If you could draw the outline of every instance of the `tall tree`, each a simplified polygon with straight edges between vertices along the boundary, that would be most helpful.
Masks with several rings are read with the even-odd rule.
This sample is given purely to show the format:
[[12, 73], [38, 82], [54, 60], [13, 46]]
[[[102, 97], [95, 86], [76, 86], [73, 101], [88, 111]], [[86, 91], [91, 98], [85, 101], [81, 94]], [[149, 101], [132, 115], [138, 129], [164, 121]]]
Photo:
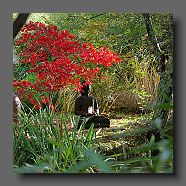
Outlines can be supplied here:
[[[156, 63], [155, 65], [157, 70], [160, 74], [160, 80], [158, 88], [158, 95], [157, 102], [156, 106], [159, 108], [155, 110], [153, 117], [153, 121], [157, 120], [158, 118], [162, 127], [166, 125], [168, 117], [169, 111], [170, 110], [166, 108], [172, 98], [173, 92], [173, 84], [172, 80], [173, 68], [173, 59], [171, 55], [166, 54], [164, 50], [161, 49], [155, 34], [152, 23], [151, 16], [150, 14], [146, 13], [143, 14], [143, 15], [145, 22], [148, 35], [149, 39], [150, 40], [152, 44], [154, 49], [154, 53], [157, 59], [156, 58]], [[160, 138], [160, 136], [159, 132], [155, 131], [153, 133], [155, 136], [157, 142], [159, 138]]]

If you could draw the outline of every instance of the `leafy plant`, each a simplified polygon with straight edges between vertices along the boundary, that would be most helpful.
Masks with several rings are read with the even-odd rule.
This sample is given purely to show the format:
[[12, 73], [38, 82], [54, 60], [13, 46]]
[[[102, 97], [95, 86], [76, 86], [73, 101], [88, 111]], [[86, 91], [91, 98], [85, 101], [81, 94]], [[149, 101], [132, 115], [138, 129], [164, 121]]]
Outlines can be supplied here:
[[[92, 125], [88, 132], [84, 131], [84, 125], [77, 131], [77, 125], [78, 120], [77, 116], [60, 114], [59, 115], [53, 111], [49, 112], [46, 110], [40, 110], [39, 113], [32, 110], [27, 114], [24, 112], [20, 112], [18, 124], [13, 124], [14, 135], [13, 138], [14, 165], [20, 167], [26, 164], [39, 164], [46, 161], [51, 155], [54, 159], [53, 170], [63, 171], [76, 162], [82, 159], [82, 149], [86, 148], [90, 148], [93, 146], [93, 142], [95, 138], [95, 132]], [[69, 129], [70, 125], [76, 126], [72, 129]]]

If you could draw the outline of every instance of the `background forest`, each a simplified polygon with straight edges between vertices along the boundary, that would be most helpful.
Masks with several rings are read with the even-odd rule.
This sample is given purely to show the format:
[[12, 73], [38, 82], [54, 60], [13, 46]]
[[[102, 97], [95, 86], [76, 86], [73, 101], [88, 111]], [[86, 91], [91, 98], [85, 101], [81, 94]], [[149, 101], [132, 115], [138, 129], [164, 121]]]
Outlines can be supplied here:
[[[173, 19], [172, 14], [166, 13], [157, 14], [111, 13], [30, 13], [23, 28], [14, 39], [14, 51], [21, 61], [14, 66], [13, 81], [13, 91], [21, 99], [23, 107], [18, 116], [18, 123], [13, 123], [13, 150], [14, 154], [13, 161], [14, 171], [19, 172], [75, 173], [172, 173], [174, 169], [173, 164], [173, 49]], [[53, 55], [54, 52], [51, 47], [55, 38], [55, 28], [59, 32], [66, 30], [74, 36], [68, 35], [69, 42], [73, 36], [78, 43], [91, 43], [90, 48], [98, 51], [108, 59], [99, 64], [95, 62], [85, 63], [79, 58], [78, 64], [83, 65], [77, 68], [83, 69], [88, 73], [81, 76], [74, 66], [73, 79], [58, 89], [49, 88], [40, 90], [41, 84], [36, 88], [38, 81], [37, 73], [42, 74], [43, 70], [39, 68], [36, 57], [29, 51], [30, 43], [36, 43], [34, 38], [29, 38], [37, 24], [41, 24], [35, 32], [39, 33], [49, 26], [54, 30], [51, 34], [51, 43], [45, 44], [46, 48], [41, 44], [45, 40], [38, 33], [36, 53], [41, 49], [52, 54], [47, 59], [51, 64], [57, 61]], [[75, 127], [70, 129], [71, 125], [75, 126], [79, 118], [74, 115], [74, 104], [78, 94], [79, 82], [86, 77], [91, 81], [91, 94], [97, 98], [99, 105], [100, 113], [109, 117], [111, 121], [111, 127], [107, 129], [96, 129], [92, 127], [87, 131], [83, 127], [79, 130]], [[20, 14], [14, 13], [13, 18], [14, 23]], [[41, 82], [48, 86], [45, 77]], [[24, 34], [24, 29], [30, 31]], [[111, 63], [109, 59], [115, 61]], [[46, 70], [46, 66], [41, 67]], [[31, 20], [33, 25], [29, 24]]]

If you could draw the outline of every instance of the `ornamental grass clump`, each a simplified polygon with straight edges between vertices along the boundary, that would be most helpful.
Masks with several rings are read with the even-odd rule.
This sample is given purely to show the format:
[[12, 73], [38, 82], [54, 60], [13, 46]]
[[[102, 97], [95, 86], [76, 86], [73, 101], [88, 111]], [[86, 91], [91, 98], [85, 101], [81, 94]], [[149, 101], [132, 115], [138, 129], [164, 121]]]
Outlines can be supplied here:
[[[13, 162], [15, 171], [20, 171], [22, 166], [28, 165], [26, 167], [32, 166], [36, 166], [42, 164], [46, 165], [46, 162], [51, 165], [47, 168], [45, 167], [44, 171], [51, 172], [63, 172], [71, 166], [84, 158], [83, 149], [90, 148], [94, 145], [94, 141], [96, 133], [92, 126], [88, 131], [84, 131], [84, 123], [78, 131], [77, 128], [77, 123], [79, 119], [77, 116], [71, 115], [59, 114], [54, 111], [49, 112], [45, 110], [40, 109], [39, 113], [31, 109], [29, 115], [22, 111], [20, 111], [19, 116], [19, 123], [14, 123], [13, 126]], [[69, 127], [72, 123], [75, 126], [72, 128]]]

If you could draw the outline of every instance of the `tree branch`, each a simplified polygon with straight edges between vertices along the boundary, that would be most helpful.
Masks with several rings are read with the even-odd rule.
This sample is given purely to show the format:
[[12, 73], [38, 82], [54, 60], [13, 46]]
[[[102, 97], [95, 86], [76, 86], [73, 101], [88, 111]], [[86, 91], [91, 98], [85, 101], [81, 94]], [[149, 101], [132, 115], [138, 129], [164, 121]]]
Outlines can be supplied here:
[[106, 14], [104, 13], [100, 14], [99, 14], [95, 16], [89, 18], [88, 20], [93, 19], [100, 16]]
[[18, 14], [18, 15], [16, 19], [13, 23], [13, 39], [14, 39], [25, 23], [30, 13], [22, 13]]
[[152, 23], [151, 19], [150, 14], [146, 13], [141, 14], [143, 15], [146, 25], [146, 29], [147, 29], [148, 36], [154, 47], [154, 48], [156, 51], [157, 52], [160, 54], [162, 54], [162, 51], [161, 50], [155, 34], [153, 30]]

